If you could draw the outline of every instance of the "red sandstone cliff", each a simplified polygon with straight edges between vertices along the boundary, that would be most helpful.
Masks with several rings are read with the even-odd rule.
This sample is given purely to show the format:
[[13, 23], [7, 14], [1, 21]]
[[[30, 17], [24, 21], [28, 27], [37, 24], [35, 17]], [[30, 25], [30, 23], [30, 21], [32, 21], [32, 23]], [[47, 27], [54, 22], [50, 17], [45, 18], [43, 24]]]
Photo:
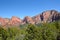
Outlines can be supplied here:
[[58, 11], [52, 10], [47, 10], [49, 11], [45, 11], [38, 15], [31, 17], [27, 16], [22, 20], [19, 18], [15, 16], [14, 15], [11, 19], [5, 18], [0, 17], [0, 25], [17, 25], [29, 23], [32, 24], [44, 23], [45, 21], [45, 23], [48, 22], [52, 22], [58, 20], [60, 20], [60, 13]]

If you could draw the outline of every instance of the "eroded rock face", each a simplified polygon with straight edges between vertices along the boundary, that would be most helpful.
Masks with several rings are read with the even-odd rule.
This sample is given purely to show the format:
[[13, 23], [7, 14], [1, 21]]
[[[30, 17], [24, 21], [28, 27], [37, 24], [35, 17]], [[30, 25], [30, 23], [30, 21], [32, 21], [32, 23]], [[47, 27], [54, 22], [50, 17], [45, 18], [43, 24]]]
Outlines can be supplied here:
[[58, 11], [52, 10], [48, 10], [50, 11], [46, 11], [39, 15], [33, 17], [33, 19], [36, 24], [41, 23], [52, 22], [58, 20], [60, 20], [60, 13], [56, 12]]
[[22, 21], [20, 18], [13, 16], [10, 20], [9, 24], [12, 25], [20, 25], [20, 24]]
[[28, 23], [34, 24], [35, 23], [31, 17], [27, 16], [26, 16], [23, 21], [23, 22]]
[[0, 17], [0, 25], [6, 26], [7, 25], [8, 25], [10, 19], [6, 18], [4, 18]]
[[6, 24], [4, 19], [0, 17], [0, 25], [5, 25]]
[[58, 15], [59, 15], [57, 11], [53, 10], [49, 11], [44, 12], [42, 16], [43, 16], [43, 22], [46, 22], [44, 23], [49, 22], [50, 22], [58, 20]]
[[38, 15], [31, 18], [34, 20], [35, 24], [41, 23], [41, 19], [40, 15]]
[[33, 24], [43, 23], [57, 21], [55, 20], [60, 20], [60, 13], [54, 10], [48, 10], [50, 11], [45, 11], [40, 14], [33, 17], [26, 16], [22, 21], [20, 18], [19, 18], [15, 16], [14, 15], [11, 19], [5, 18], [0, 17], [0, 25], [17, 25], [24, 24], [28, 23]]
[[0, 16], [0, 25], [6, 26], [7, 25], [20, 25], [22, 21], [20, 18], [14, 16], [10, 19], [6, 18], [1, 18]]

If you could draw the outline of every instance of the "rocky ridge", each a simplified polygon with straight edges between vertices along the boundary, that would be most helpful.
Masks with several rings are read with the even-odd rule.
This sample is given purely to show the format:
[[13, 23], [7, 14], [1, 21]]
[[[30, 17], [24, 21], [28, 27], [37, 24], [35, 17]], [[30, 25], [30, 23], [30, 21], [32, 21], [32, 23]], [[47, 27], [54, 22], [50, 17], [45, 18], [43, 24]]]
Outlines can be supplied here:
[[4, 18], [0, 17], [0, 25], [5, 25], [3, 26], [8, 25], [17, 25], [24, 24], [28, 23], [33, 24], [43, 23], [57, 21], [55, 20], [60, 20], [60, 13], [58, 11], [54, 10], [47, 10], [49, 11], [45, 11], [41, 13], [38, 15], [32, 17], [26, 16], [23, 20], [15, 16], [11, 16], [13, 17], [11, 19], [7, 18]]

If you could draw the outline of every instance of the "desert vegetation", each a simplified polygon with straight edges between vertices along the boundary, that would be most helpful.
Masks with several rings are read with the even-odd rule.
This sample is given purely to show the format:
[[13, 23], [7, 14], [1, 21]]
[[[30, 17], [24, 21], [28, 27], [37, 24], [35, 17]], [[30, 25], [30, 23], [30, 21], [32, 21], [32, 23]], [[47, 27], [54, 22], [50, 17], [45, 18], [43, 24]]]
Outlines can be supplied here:
[[36, 25], [30, 24], [21, 25], [18, 27], [14, 27], [16, 26], [10, 27], [6, 27], [6, 28], [2, 26], [0, 26], [0, 40], [60, 40], [60, 21], [56, 21], [54, 22], [49, 23], [37, 24]]

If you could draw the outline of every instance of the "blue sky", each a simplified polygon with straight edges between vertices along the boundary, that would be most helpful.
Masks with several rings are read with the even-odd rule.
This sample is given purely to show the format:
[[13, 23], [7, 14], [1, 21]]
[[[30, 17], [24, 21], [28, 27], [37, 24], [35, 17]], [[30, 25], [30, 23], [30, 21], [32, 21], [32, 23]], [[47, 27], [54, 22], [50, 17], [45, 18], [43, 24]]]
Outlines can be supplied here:
[[7, 18], [11, 18], [12, 16], [16, 16], [22, 18], [24, 18], [26, 16], [33, 16], [38, 14], [42, 12], [47, 10], [51, 10], [56, 9], [54, 10], [60, 11], [60, 0], [0, 0], [0, 17]]

